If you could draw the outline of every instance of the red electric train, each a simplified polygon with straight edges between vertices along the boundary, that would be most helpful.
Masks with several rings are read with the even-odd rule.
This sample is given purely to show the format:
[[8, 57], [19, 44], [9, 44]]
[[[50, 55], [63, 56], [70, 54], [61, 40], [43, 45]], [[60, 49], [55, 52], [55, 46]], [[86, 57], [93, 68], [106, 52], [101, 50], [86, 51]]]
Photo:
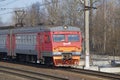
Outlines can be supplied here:
[[58, 26], [54, 27], [44, 26], [41, 26], [37, 27], [25, 27], [12, 29], [0, 30], [0, 58], [3, 59], [13, 59], [19, 61], [25, 61], [29, 62], [42, 63], [51, 65], [51, 64], [55, 66], [71, 66], [78, 65], [80, 60], [80, 57], [82, 49], [82, 37], [80, 29], [76, 27], [70, 26]]

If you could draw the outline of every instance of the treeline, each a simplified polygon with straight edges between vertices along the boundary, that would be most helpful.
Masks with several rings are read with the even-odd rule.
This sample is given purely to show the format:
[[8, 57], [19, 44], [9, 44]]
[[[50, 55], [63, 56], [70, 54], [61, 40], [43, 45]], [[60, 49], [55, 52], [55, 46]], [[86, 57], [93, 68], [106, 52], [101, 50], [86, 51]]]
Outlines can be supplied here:
[[92, 25], [91, 23], [90, 27], [91, 25], [90, 30], [90, 44], [91, 42], [90, 47], [92, 52], [93, 51], [100, 54], [105, 54], [114, 55], [112, 56], [116, 55], [120, 55], [120, 0], [102, 0], [99, 2], [100, 4], [98, 8], [94, 14], [93, 12], [92, 19], [89, 21], [92, 21]]
[[[83, 11], [81, 12], [78, 10], [81, 8], [83, 8], [81, 4], [80, 0], [43, 0], [43, 2], [41, 3], [38, 2], [33, 4], [29, 7], [27, 7], [29, 8], [25, 10], [26, 14], [24, 18], [24, 21], [22, 21], [26, 24], [25, 25], [35, 26], [39, 24], [50, 25], [61, 25], [65, 24], [72, 25], [78, 25], [78, 26], [82, 24], [82, 27], [84, 23], [83, 16]], [[13, 18], [13, 23], [14, 25], [17, 21], [16, 20], [16, 16], [14, 13]]]
[[[90, 47], [91, 53], [100, 54], [118, 55], [120, 55], [120, 17], [120, 0], [90, 0], [90, 5], [98, 8], [96, 9], [90, 9]], [[44, 25], [71, 25], [80, 27], [83, 33], [84, 33], [84, 4], [81, 3], [80, 0], [45, 0], [41, 3], [35, 3], [32, 5], [27, 9], [26, 10], [26, 14], [23, 20], [26, 26], [34, 26], [43, 24]], [[13, 23], [16, 23], [16, 17], [17, 16], [13, 15]]]

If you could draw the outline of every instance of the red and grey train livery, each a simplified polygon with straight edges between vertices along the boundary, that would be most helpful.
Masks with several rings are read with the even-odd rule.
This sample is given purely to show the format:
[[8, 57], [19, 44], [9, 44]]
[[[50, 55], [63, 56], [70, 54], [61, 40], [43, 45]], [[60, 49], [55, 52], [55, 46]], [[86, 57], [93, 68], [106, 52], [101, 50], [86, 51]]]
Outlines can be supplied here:
[[72, 66], [77, 65], [79, 64], [82, 47], [82, 38], [80, 29], [76, 27], [70, 26], [62, 26], [52, 27], [41, 26], [37, 27], [25, 27], [12, 29], [0, 30], [0, 58], [3, 59], [9, 59], [11, 58], [18, 61], [23, 61], [40, 63], [49, 64], [53, 64], [56, 66]]

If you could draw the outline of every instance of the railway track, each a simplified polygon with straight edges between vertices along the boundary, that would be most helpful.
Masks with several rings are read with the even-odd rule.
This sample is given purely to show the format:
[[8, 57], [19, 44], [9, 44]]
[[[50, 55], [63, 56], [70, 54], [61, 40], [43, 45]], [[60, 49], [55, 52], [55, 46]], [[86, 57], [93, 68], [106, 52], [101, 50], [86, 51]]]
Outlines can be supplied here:
[[20, 78], [25, 78], [33, 80], [69, 80], [67, 78], [63, 78], [49, 75], [45, 74], [38, 73], [30, 71], [18, 69], [8, 67], [2, 66], [0, 66], [0, 72], [1, 72], [14, 75], [15, 76], [22, 77]]
[[[119, 74], [115, 74], [109, 73], [101, 72], [90, 70], [81, 69], [71, 68], [65, 68], [53, 67], [49, 66], [51, 67], [45, 65], [31, 64], [25, 64], [21, 63], [22, 65], [26, 65], [34, 67], [44, 68], [49, 69], [61, 70], [69, 72], [77, 73], [82, 74], [93, 76], [99, 77], [105, 79], [116, 80], [120, 80], [120, 75]], [[13, 69], [17, 71], [21, 71], [21, 70], [12, 68], [1, 66], [0, 67], [0, 71], [2, 67], [3, 68], [11, 70], [12, 69], [13, 71]], [[55, 77], [56, 78], [52, 79], [51, 80], [68, 80], [69, 79], [63, 78], [58, 78], [58, 79]], [[23, 69], [22, 72], [27, 73], [25, 72], [30, 73], [34, 73], [29, 71], [24, 71]], [[34, 72], [36, 75], [40, 75], [39, 76], [42, 74], [39, 73]], [[20, 63], [16, 63], [16, 62], [13, 64], [18, 64]], [[43, 74], [42, 75], [44, 76], [48, 76]], [[40, 79], [34, 79], [37, 80], [42, 80]], [[12, 61], [11, 63], [13, 63]], [[47, 78], [46, 80], [48, 80]], [[49, 77], [49, 80], [50, 79]]]
[[87, 75], [96, 76], [103, 78], [104, 78], [112, 80], [120, 80], [120, 75], [119, 74], [115, 74], [111, 73], [101, 72], [90, 70], [83, 69], [69, 68], [61, 68], [61, 70], [72, 72], [83, 74]]

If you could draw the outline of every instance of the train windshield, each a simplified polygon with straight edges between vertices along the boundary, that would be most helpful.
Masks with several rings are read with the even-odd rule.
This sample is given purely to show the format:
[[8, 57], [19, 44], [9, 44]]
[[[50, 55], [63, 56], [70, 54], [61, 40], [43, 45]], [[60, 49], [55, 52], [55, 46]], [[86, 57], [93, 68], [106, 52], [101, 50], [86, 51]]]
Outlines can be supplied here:
[[61, 34], [57, 35], [53, 35], [53, 38], [54, 42], [58, 42], [65, 41], [65, 35]]
[[68, 41], [79, 41], [79, 35], [74, 34], [72, 35], [68, 35]]

